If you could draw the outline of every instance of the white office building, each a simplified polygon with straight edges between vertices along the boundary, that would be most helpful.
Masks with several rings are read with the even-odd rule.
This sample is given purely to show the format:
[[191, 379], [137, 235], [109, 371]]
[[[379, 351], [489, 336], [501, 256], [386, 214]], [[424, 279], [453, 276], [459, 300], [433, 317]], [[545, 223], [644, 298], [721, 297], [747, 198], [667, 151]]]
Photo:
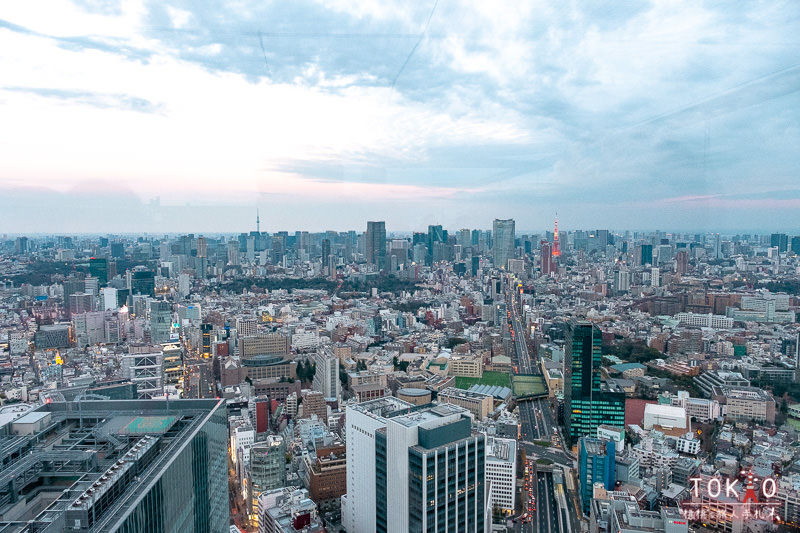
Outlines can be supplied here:
[[325, 348], [318, 351], [315, 358], [316, 370], [313, 381], [313, 386], [315, 390], [322, 392], [325, 398], [339, 398], [341, 393], [341, 383], [339, 375], [339, 361], [329, 349]]
[[486, 446], [486, 471], [485, 475], [487, 491], [487, 504], [490, 509], [499, 508], [508, 513], [513, 513], [515, 506], [516, 484], [515, 486], [517, 465], [516, 458], [517, 454], [516, 441], [511, 439], [487, 437]]
[[386, 397], [347, 407], [346, 438], [349, 456], [359, 459], [347, 462], [347, 494], [342, 497], [342, 523], [347, 531], [353, 533], [405, 533], [410, 531], [447, 530], [478, 533], [484, 531], [486, 510], [485, 467], [485, 435], [472, 431], [471, 416], [467, 410], [450, 404], [429, 405], [417, 407], [396, 398]]

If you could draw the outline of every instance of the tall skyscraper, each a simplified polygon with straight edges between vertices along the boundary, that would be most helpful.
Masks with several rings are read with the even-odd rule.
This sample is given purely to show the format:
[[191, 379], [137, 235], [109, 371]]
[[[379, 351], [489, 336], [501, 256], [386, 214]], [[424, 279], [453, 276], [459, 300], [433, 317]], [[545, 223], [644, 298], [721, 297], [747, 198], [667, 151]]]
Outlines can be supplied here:
[[168, 301], [159, 300], [157, 301], [151, 301], [149, 307], [149, 317], [152, 343], [156, 344], [169, 343], [172, 323], [172, 306]]
[[547, 240], [542, 240], [540, 244], [541, 257], [540, 260], [540, 271], [542, 276], [552, 276], [555, 272], [555, 260], [552, 254], [552, 246]]
[[339, 361], [329, 349], [321, 348], [317, 353], [315, 358], [316, 370], [313, 380], [313, 385], [314, 389], [322, 393], [325, 398], [339, 398], [341, 391], [341, 383], [339, 375]]
[[800, 255], [800, 236], [794, 236], [791, 240], [791, 251], [796, 254]]
[[652, 265], [653, 263], [653, 244], [642, 244], [636, 246], [635, 251], [635, 264], [639, 266]]
[[778, 247], [779, 254], [788, 251], [788, 244], [789, 242], [787, 234], [773, 233], [771, 236], [771, 247]]
[[368, 221], [365, 239], [366, 259], [367, 263], [374, 265], [380, 270], [385, 268], [386, 246], [386, 230], [384, 221]]
[[675, 265], [676, 273], [681, 274], [685, 274], [688, 272], [689, 264], [689, 251], [685, 249], [681, 249], [676, 253], [675, 258]]
[[428, 251], [429, 264], [433, 262], [434, 250], [436, 243], [441, 243], [446, 241], [444, 234], [443, 227], [440, 225], [428, 225], [427, 247]]
[[508, 268], [508, 259], [514, 258], [515, 228], [515, 223], [513, 219], [503, 220], [495, 219], [493, 223], [494, 242], [493, 255], [495, 267], [506, 269]]
[[283, 438], [279, 436], [269, 435], [266, 440], [255, 444], [250, 450], [250, 463], [251, 511], [257, 509], [259, 496], [265, 492], [284, 487], [286, 483], [286, 448]]
[[[229, 531], [227, 447], [228, 437], [226, 404], [224, 400], [129, 400], [81, 401], [79, 410], [70, 402], [52, 402], [40, 406], [25, 416], [39, 422], [26, 424], [26, 431], [18, 437], [18, 444], [26, 450], [25, 454], [6, 454], [2, 472], [4, 497], [0, 509], [6, 521], [11, 507], [16, 516], [25, 516], [24, 522], [12, 522], [11, 530], [20, 531], [14, 524], [20, 524], [25, 531], [68, 531], [72, 533], [107, 532], [111, 533], [155, 531], [167, 533], [199, 532], [212, 533]], [[66, 432], [93, 435], [91, 442], [85, 438], [80, 447], [70, 447], [67, 441], [54, 441], [56, 427]], [[65, 465], [60, 472], [69, 472], [68, 476], [53, 476], [51, 464]], [[38, 493], [47, 493], [53, 505], [42, 506]], [[25, 472], [27, 483], [14, 482], [14, 472]]]
[[713, 250], [712, 257], [715, 259], [719, 259], [723, 258], [721, 243], [721, 237], [719, 233], [715, 233], [713, 236]]
[[139, 294], [153, 297], [155, 294], [155, 275], [153, 271], [144, 269], [133, 271], [131, 275], [131, 294], [134, 295]]
[[581, 501], [584, 513], [588, 515], [593, 495], [594, 483], [601, 483], [606, 490], [614, 490], [615, 481], [615, 442], [611, 440], [605, 440], [592, 437], [582, 437], [579, 441], [579, 481]]
[[618, 386], [601, 382], [601, 348], [602, 336], [600, 330], [592, 322], [572, 320], [569, 325], [565, 354], [564, 396], [565, 402], [565, 425], [572, 445], [581, 437], [596, 434], [597, 428], [600, 424], [607, 424], [624, 428], [625, 393]]
[[484, 531], [486, 507], [485, 472], [485, 435], [473, 431], [468, 411], [458, 406], [446, 404], [430, 404], [417, 408], [397, 398], [387, 397], [346, 407], [348, 457], [359, 458], [347, 461], [347, 494], [342, 497], [342, 521], [347, 531], [354, 533], [426, 531], [454, 531], [475, 533]]
[[240, 265], [240, 259], [239, 255], [240, 249], [240, 244], [238, 240], [232, 239], [227, 243], [227, 264], [232, 266], [236, 266]]
[[100, 258], [92, 257], [90, 259], [89, 268], [91, 276], [92, 276], [98, 279], [100, 286], [107, 284], [108, 280], [108, 271], [109, 267], [107, 258]]

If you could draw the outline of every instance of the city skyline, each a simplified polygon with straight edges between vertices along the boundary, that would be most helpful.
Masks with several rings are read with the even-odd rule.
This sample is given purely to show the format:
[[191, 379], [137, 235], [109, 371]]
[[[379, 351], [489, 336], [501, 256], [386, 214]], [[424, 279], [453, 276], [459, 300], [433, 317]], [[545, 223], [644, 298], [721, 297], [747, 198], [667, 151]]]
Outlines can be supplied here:
[[[190, 234], [198, 237], [219, 238], [229, 238], [244, 234], [260, 233], [264, 235], [273, 235], [285, 232], [290, 236], [300, 233], [307, 233], [311, 235], [323, 235], [329, 231], [341, 234], [354, 231], [359, 235], [368, 233], [367, 221], [361, 226], [348, 228], [344, 227], [325, 227], [315, 230], [309, 230], [277, 226], [258, 231], [248, 227], [226, 231], [201, 231], [190, 228], [183, 231], [91, 231], [81, 232], [61, 231], [21, 232], [4, 231], [0, 236], [6, 239], [20, 237], [42, 238], [64, 236], [72, 236], [89, 238], [106, 237], [151, 237], [155, 239], [172, 238]], [[775, 228], [730, 230], [725, 231], [710, 229], [692, 229], [680, 230], [668, 228], [652, 228], [599, 227], [590, 223], [588, 226], [559, 229], [559, 234], [563, 238], [576, 232], [589, 232], [603, 230], [615, 235], [623, 236], [627, 233], [645, 235], [652, 235], [662, 233], [667, 236], [719, 235], [723, 238], [768, 236], [780, 234], [790, 237], [800, 232], [785, 227]], [[456, 227], [433, 224], [405, 229], [389, 228], [385, 230], [386, 240], [395, 239], [412, 239], [415, 233], [425, 232], [431, 226], [441, 227], [452, 236], [463, 230], [477, 231], [493, 233], [492, 222], [474, 227]], [[517, 237], [524, 236], [545, 236], [553, 233], [553, 226], [530, 229], [522, 229], [515, 232]]]
[[777, 1], [740, 6], [657, 1], [632, 5], [581, 4], [568, 10], [556, 3], [497, 5], [359, 3], [227, 4], [211, 7], [178, 2], [82, 2], [63, 0], [49, 4], [46, 18], [35, 1], [7, 5], [0, 19], [0, 66], [5, 74], [0, 91], [0, 109], [8, 126], [0, 135], [0, 194], [6, 201], [0, 220], [4, 232], [93, 232], [101, 224], [111, 232], [238, 231], [253, 224], [257, 207], [266, 231], [287, 227], [309, 230], [362, 226], [362, 220], [385, 220], [388, 228], [408, 231], [435, 223], [454, 228], [480, 226], [494, 218], [514, 218], [519, 228], [549, 228], [557, 210], [566, 227], [669, 228], [679, 231], [800, 230], [797, 146], [800, 142], [800, 66], [796, 65], [797, 19], [793, 3]]

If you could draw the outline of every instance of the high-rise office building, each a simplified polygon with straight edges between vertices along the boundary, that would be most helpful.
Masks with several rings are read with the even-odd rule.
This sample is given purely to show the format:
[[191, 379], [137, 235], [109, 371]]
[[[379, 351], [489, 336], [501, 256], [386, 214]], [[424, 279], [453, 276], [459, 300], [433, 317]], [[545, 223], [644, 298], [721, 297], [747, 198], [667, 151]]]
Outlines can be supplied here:
[[686, 274], [689, 269], [689, 251], [685, 249], [680, 249], [675, 255], [675, 267], [676, 273], [681, 274]]
[[321, 392], [325, 398], [339, 398], [341, 391], [341, 382], [339, 376], [339, 361], [329, 349], [323, 348], [318, 351], [315, 357], [316, 371], [313, 380], [313, 385], [314, 389]]
[[438, 531], [480, 532], [484, 530], [486, 509], [485, 476], [485, 435], [472, 431], [471, 418], [464, 408], [447, 404], [429, 404], [417, 407], [396, 398], [386, 397], [347, 407], [346, 439], [349, 457], [358, 459], [347, 461], [347, 494], [342, 497], [342, 521], [347, 531], [352, 533]]
[[494, 243], [493, 252], [494, 264], [496, 268], [508, 269], [508, 259], [514, 258], [515, 228], [515, 223], [513, 219], [503, 220], [495, 219], [493, 223]]
[[540, 269], [541, 275], [546, 277], [555, 274], [556, 270], [556, 258], [552, 254], [552, 246], [547, 240], [542, 240], [540, 244], [541, 257], [540, 260]]
[[773, 233], [771, 236], [771, 247], [778, 247], [778, 252], [781, 253], [788, 251], [788, 244], [789, 240], [787, 234]]
[[386, 245], [386, 230], [384, 221], [368, 221], [367, 225], [367, 229], [365, 237], [366, 260], [368, 264], [374, 265], [380, 270], [385, 269]]
[[155, 275], [153, 271], [147, 270], [135, 270], [131, 276], [131, 294], [134, 295], [139, 294], [154, 297], [155, 293]]
[[81, 292], [69, 295], [69, 309], [71, 315], [79, 314], [94, 311], [94, 298], [92, 294]]
[[107, 258], [101, 258], [91, 257], [89, 264], [89, 271], [92, 277], [98, 278], [100, 286], [105, 285], [108, 281], [108, 270], [109, 266]]
[[160, 344], [169, 342], [172, 324], [172, 306], [169, 302], [162, 300], [152, 300], [149, 305], [149, 318], [151, 335], [151, 339], [154, 344]]
[[588, 515], [592, 500], [595, 483], [601, 483], [606, 490], [614, 490], [615, 480], [615, 444], [614, 440], [608, 440], [591, 437], [583, 437], [578, 440], [579, 456], [579, 482], [581, 501], [584, 513]]
[[14, 250], [15, 254], [26, 254], [28, 251], [28, 238], [23, 236], [21, 237], [17, 237], [15, 241]]
[[238, 240], [232, 239], [227, 243], [227, 264], [232, 266], [236, 266], [240, 265], [240, 244]]
[[564, 397], [565, 401], [565, 424], [570, 443], [574, 444], [582, 436], [596, 434], [597, 427], [602, 424], [624, 427], [625, 394], [618, 386], [601, 381], [601, 348], [602, 336], [600, 330], [592, 322], [572, 320], [569, 325], [565, 354]]
[[238, 338], [253, 336], [258, 333], [258, 319], [252, 316], [248, 316], [244, 317], [238, 317], [236, 320], [236, 328]]
[[[225, 400], [173, 400], [168, 402], [147, 400], [83, 400], [78, 410], [72, 402], [49, 402], [10, 423], [18, 445], [27, 451], [23, 454], [6, 447], [0, 454], [0, 514], [5, 522], [19, 523], [22, 529], [10, 525], [12, 531], [67, 531], [72, 533], [157, 531], [167, 533], [201, 532], [221, 533], [229, 531], [227, 448], [227, 416]], [[76, 446], [75, 440], [58, 438], [63, 434], [92, 436]], [[39, 494], [49, 494], [48, 505], [43, 505]], [[27, 483], [15, 482], [22, 474]]]
[[116, 258], [120, 258], [124, 257], [125, 253], [125, 247], [123, 243], [119, 242], [111, 242], [110, 245], [110, 251], [111, 257]]
[[796, 254], [800, 255], [800, 236], [794, 236], [791, 240], [791, 251]]
[[635, 251], [635, 264], [639, 266], [652, 265], [653, 263], [653, 244], [642, 244], [636, 246]]
[[319, 421], [327, 425], [328, 422], [327, 417], [328, 408], [324, 394], [320, 391], [307, 389], [302, 391], [302, 410], [303, 414], [301, 418], [310, 418], [315, 415]]
[[286, 447], [283, 439], [279, 436], [269, 435], [265, 441], [254, 444], [250, 450], [250, 485], [252, 512], [257, 509], [259, 496], [265, 492], [284, 487], [286, 483]]
[[330, 272], [328, 270], [328, 259], [331, 253], [331, 241], [327, 238], [321, 240], [321, 256], [323, 271], [330, 276]]
[[517, 440], [495, 437], [487, 437], [486, 450], [486, 473], [487, 507], [493, 510], [498, 507], [505, 513], [514, 513], [516, 500]]
[[428, 225], [427, 246], [429, 259], [430, 257], [433, 262], [435, 243], [443, 243], [447, 241], [444, 235], [443, 227], [440, 225]]

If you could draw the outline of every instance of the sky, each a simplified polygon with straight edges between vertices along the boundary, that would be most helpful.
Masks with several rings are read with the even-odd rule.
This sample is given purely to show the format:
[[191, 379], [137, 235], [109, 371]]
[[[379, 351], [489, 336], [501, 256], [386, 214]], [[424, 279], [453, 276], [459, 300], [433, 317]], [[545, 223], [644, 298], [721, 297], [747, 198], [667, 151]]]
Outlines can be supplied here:
[[550, 229], [557, 213], [561, 229], [658, 229], [672, 231], [800, 231], [800, 1], [555, 1], [235, 0], [6, 0], [0, 4], [0, 233], [209, 232], [254, 231], [257, 209], [263, 231], [365, 229], [367, 220], [386, 220], [387, 232], [423, 230], [431, 223], [449, 228], [490, 228], [493, 218], [515, 218], [517, 231]]

